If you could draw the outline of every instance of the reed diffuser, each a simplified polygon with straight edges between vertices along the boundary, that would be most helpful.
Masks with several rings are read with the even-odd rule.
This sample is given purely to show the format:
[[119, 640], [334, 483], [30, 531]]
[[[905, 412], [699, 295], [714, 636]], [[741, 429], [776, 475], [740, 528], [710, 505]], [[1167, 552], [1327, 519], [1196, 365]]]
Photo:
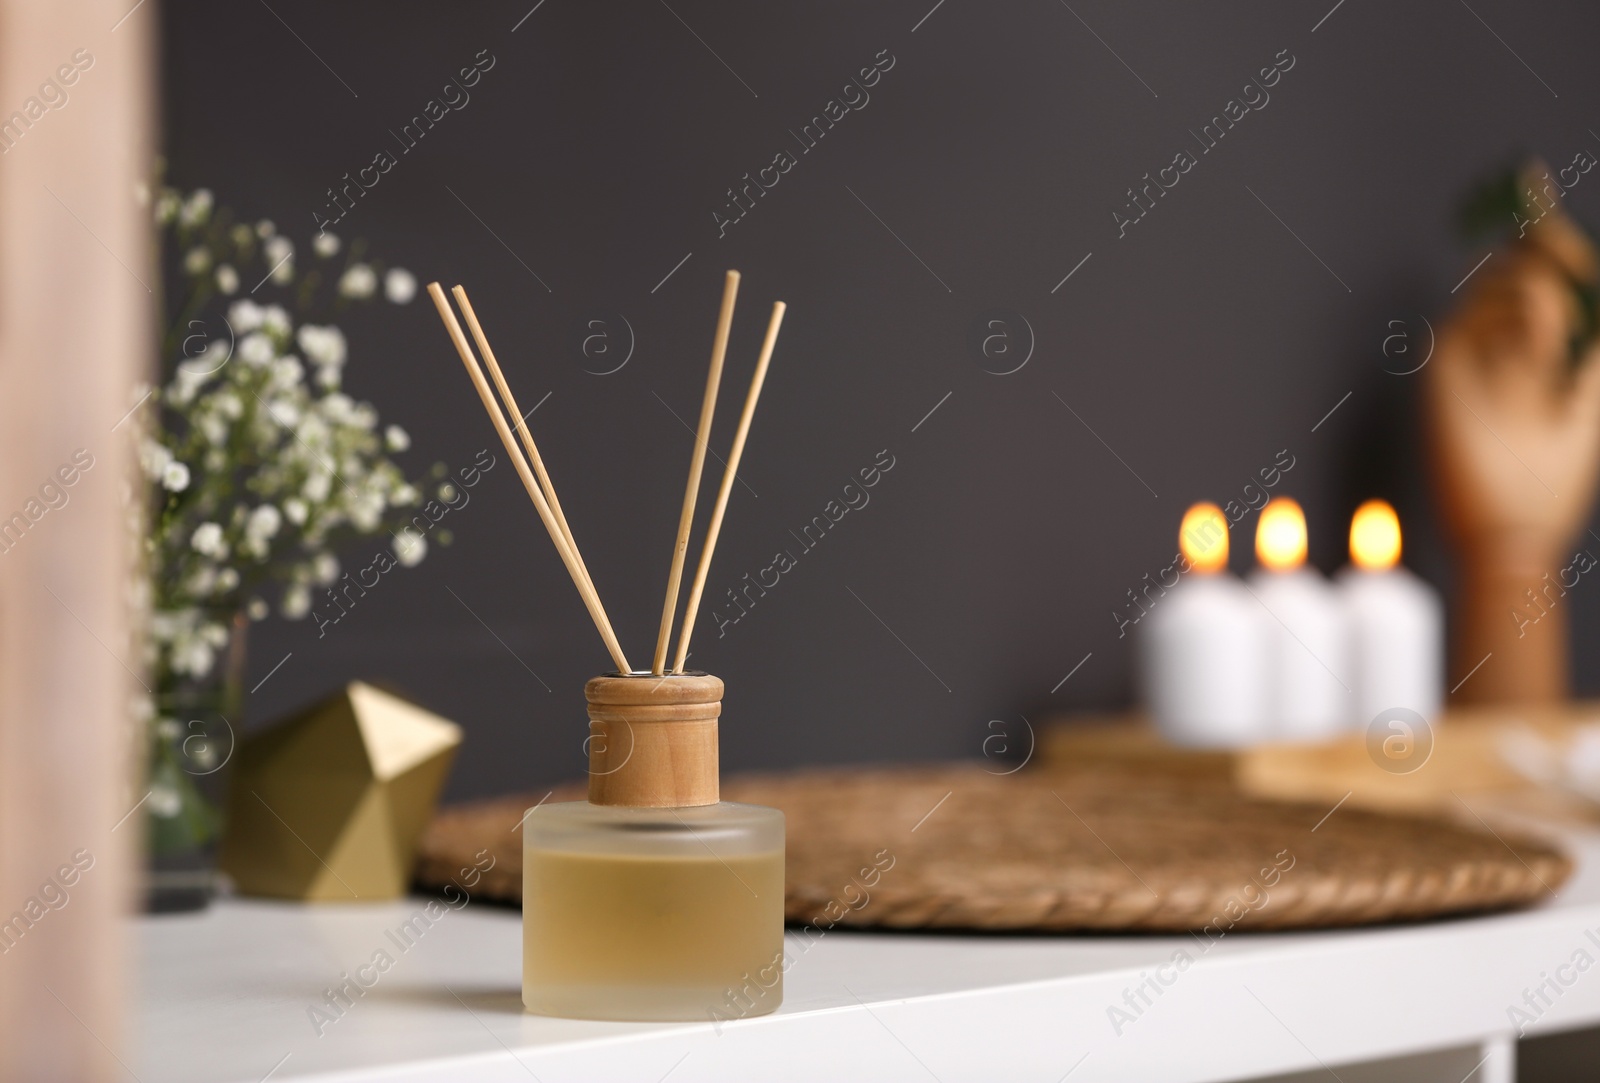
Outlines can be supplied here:
[[590, 725], [588, 801], [537, 805], [524, 817], [523, 1002], [534, 1013], [577, 1018], [648, 1021], [704, 1020], [734, 992], [749, 1016], [770, 1013], [782, 1003], [785, 818], [777, 809], [720, 801], [717, 729], [724, 683], [716, 676], [684, 669], [697, 612], [738, 467], [786, 307], [775, 303], [719, 487], [670, 666], [667, 657], [739, 283], [738, 271], [728, 271], [652, 663], [643, 671], [630, 668], [575, 542], [536, 444], [462, 286], [451, 290], [484, 362], [481, 366], [441, 286], [430, 283], [430, 295], [519, 476], [617, 668], [586, 683]]

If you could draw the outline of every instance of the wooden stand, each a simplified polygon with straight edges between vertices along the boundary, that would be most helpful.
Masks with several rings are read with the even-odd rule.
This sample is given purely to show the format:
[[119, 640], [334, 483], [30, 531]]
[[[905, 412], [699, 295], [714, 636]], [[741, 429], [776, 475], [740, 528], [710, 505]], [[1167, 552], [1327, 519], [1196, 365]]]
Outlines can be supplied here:
[[[1440, 326], [1431, 363], [1420, 373], [1433, 491], [1459, 560], [1453, 626], [1452, 703], [1560, 705], [1570, 690], [1565, 572], [1592, 541], [1583, 531], [1592, 514], [1600, 464], [1600, 349], [1588, 336], [1575, 297], [1597, 281], [1597, 252], [1587, 232], [1556, 203], [1532, 215], [1533, 221], [1473, 281], [1456, 311]], [[1538, 192], [1543, 167], [1530, 163], [1521, 173], [1515, 187]], [[1570, 344], [1577, 338], [1582, 348], [1575, 358]]]
[[1416, 763], [1386, 759], [1381, 743], [1374, 749], [1366, 732], [1342, 734], [1320, 743], [1268, 744], [1228, 751], [1179, 748], [1164, 742], [1142, 714], [1067, 717], [1041, 724], [1031, 767], [1054, 773], [1085, 772], [1125, 775], [1132, 787], [1154, 778], [1229, 789], [1256, 800], [1315, 802], [1398, 813], [1448, 816], [1472, 826], [1478, 813], [1506, 812], [1590, 828], [1600, 819], [1593, 803], [1522, 777], [1504, 760], [1501, 750], [1508, 735], [1525, 730], [1561, 745], [1569, 742], [1580, 726], [1600, 723], [1600, 701], [1578, 701], [1549, 706], [1451, 708], [1417, 737]]
[[585, 689], [590, 720], [589, 757], [589, 800], [592, 804], [657, 808], [711, 805], [720, 801], [717, 724], [724, 687], [721, 678], [693, 672], [674, 675], [636, 674], [599, 676], [589, 681]]

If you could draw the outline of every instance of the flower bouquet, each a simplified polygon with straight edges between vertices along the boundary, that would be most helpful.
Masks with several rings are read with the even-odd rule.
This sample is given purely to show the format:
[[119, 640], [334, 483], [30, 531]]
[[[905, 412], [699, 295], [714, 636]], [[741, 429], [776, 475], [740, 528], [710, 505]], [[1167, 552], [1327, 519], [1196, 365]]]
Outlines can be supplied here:
[[197, 781], [220, 770], [231, 754], [242, 707], [246, 628], [276, 610], [286, 619], [305, 619], [312, 607], [312, 591], [340, 577], [339, 548], [358, 537], [389, 534], [396, 562], [409, 567], [424, 558], [428, 542], [408, 524], [425, 480], [411, 478], [389, 457], [409, 448], [407, 432], [341, 390], [348, 343], [333, 319], [343, 309], [378, 297], [403, 305], [416, 295], [416, 279], [403, 269], [384, 267], [325, 231], [310, 241], [310, 266], [300, 267], [297, 246], [269, 221], [241, 222], [215, 206], [211, 192], [163, 189], [152, 200], [171, 291], [160, 381], [133, 410], [146, 499], [135, 501], [143, 575], [137, 606], [146, 615], [144, 653], [150, 695], [141, 708], [149, 727], [148, 821], [152, 862], [151, 909], [203, 906], [210, 895], [210, 856], [219, 826], [217, 812]]

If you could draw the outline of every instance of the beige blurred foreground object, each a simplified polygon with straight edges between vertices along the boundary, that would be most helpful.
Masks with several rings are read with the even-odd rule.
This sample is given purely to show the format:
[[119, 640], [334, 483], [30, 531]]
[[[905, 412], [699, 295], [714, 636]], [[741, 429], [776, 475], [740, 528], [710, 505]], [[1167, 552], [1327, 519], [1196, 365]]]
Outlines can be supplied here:
[[[1440, 328], [1432, 361], [1422, 373], [1431, 467], [1441, 511], [1460, 563], [1450, 681], [1463, 683], [1457, 698], [1473, 702], [1555, 702], [1567, 694], [1569, 683], [1566, 592], [1585, 568], [1572, 569], [1575, 548], [1590, 548], [1579, 534], [1593, 508], [1600, 457], [1600, 346], [1589, 344], [1573, 367], [1570, 343], [1582, 324], [1572, 282], [1594, 287], [1596, 250], [1553, 197], [1552, 206], [1509, 247], [1495, 253], [1474, 276], [1463, 303]], [[1522, 177], [1527, 188], [1542, 196], [1545, 182], [1535, 168]]]
[[460, 727], [407, 701], [360, 682], [353, 682], [336, 696], [267, 731], [245, 738], [236, 756], [220, 864], [243, 894], [316, 901], [371, 901], [401, 897], [407, 890], [419, 836], [429, 821], [461, 737]]
[[[127, 974], [124, 917], [131, 905], [130, 875], [143, 828], [131, 755], [145, 740], [132, 706], [141, 676], [127, 612], [131, 543], [122, 491], [129, 482], [131, 426], [120, 423], [139, 398], [134, 385], [148, 379], [153, 343], [149, 209], [135, 195], [151, 171], [153, 32], [160, 26], [161, 8], [151, 2], [117, 26], [133, 5], [123, 0], [61, 4], [0, 0], [0, 424], [0, 802], [0, 1079], [99, 1081], [127, 1078], [122, 1063], [134, 1055], [123, 1024]], [[59, 501], [65, 470], [79, 450], [93, 460], [80, 459], [69, 503]]]

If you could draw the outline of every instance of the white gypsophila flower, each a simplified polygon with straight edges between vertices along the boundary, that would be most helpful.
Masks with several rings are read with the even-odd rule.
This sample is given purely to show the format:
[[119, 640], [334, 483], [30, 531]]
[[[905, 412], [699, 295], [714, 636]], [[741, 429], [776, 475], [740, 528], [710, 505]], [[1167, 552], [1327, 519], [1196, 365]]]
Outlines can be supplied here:
[[341, 382], [341, 369], [337, 366], [318, 366], [315, 382], [317, 386], [325, 390], [337, 389]]
[[190, 539], [191, 548], [203, 555], [219, 559], [226, 557], [228, 549], [224, 539], [222, 527], [214, 522], [208, 521], [200, 524], [193, 532]]
[[235, 333], [244, 334], [262, 327], [265, 312], [264, 308], [250, 299], [242, 299], [229, 306], [228, 321]]
[[355, 405], [349, 416], [349, 423], [362, 430], [367, 431], [375, 428], [379, 419], [376, 408], [370, 403], [363, 402]]
[[390, 302], [396, 304], [407, 304], [415, 297], [418, 284], [414, 275], [402, 268], [394, 268], [387, 272], [384, 282], [385, 294]]
[[271, 385], [282, 390], [292, 390], [303, 382], [304, 368], [297, 357], [290, 355], [277, 359], [272, 363], [271, 374]]
[[299, 408], [290, 400], [281, 398], [271, 400], [267, 408], [267, 414], [276, 423], [286, 429], [293, 429], [299, 422], [301, 415]]
[[265, 334], [259, 331], [248, 334], [238, 343], [237, 354], [245, 363], [254, 367], [259, 367], [268, 363], [274, 359], [275, 352], [271, 339]]
[[328, 258], [338, 253], [342, 244], [337, 235], [324, 230], [313, 239], [312, 246], [315, 253], [318, 257]]
[[229, 635], [228, 629], [226, 625], [213, 621], [201, 626], [198, 633], [200, 638], [211, 647], [220, 648], [227, 643]]
[[246, 223], [237, 223], [229, 230], [229, 236], [235, 247], [243, 249], [253, 245], [254, 235], [252, 228]]
[[297, 526], [303, 525], [308, 518], [309, 508], [305, 501], [297, 497], [291, 497], [284, 501], [283, 511], [286, 517], [290, 522]]
[[220, 570], [217, 574], [215, 585], [216, 592], [227, 593], [237, 588], [241, 580], [240, 573], [234, 567], [227, 567]]
[[258, 622], [265, 619], [270, 614], [270, 608], [265, 600], [259, 597], [254, 597], [249, 600], [245, 607], [246, 613], [250, 620]]
[[198, 678], [206, 676], [210, 672], [215, 660], [215, 652], [212, 646], [199, 636], [190, 634], [181, 636], [173, 642], [171, 668], [179, 674], [185, 674]]
[[296, 335], [296, 340], [310, 361], [320, 367], [337, 367], [343, 365], [347, 357], [347, 344], [344, 336], [338, 327], [306, 324], [300, 327]]
[[385, 501], [381, 495], [366, 493], [349, 503], [349, 512], [352, 523], [358, 530], [367, 533], [375, 531], [381, 523]]
[[369, 298], [375, 293], [377, 286], [377, 276], [372, 267], [364, 263], [356, 263], [347, 268], [338, 283], [338, 292], [344, 296], [357, 299]]
[[165, 397], [170, 406], [187, 407], [194, 399], [199, 390], [210, 378], [220, 366], [215, 355], [219, 343], [211, 343], [199, 358], [189, 359], [178, 364], [172, 383], [166, 389]]
[[419, 564], [426, 555], [428, 546], [425, 538], [412, 527], [404, 527], [396, 534], [392, 542], [392, 548], [400, 564], [407, 567], [413, 567]]
[[251, 511], [246, 521], [245, 532], [250, 538], [271, 539], [278, 533], [282, 522], [282, 515], [278, 508], [271, 504], [264, 504]]
[[169, 461], [162, 470], [161, 481], [162, 487], [171, 492], [181, 492], [188, 488], [191, 478], [189, 467], [184, 463], [177, 461]]
[[218, 413], [232, 420], [238, 420], [243, 414], [243, 401], [238, 394], [231, 390], [224, 390], [218, 392], [211, 400], [214, 407]]
[[230, 295], [238, 291], [240, 283], [237, 271], [230, 264], [221, 264], [216, 268], [215, 277], [217, 287], [223, 294]]
[[222, 339], [209, 340], [199, 355], [182, 363], [180, 367], [188, 368], [200, 375], [209, 376], [220, 370], [231, 358], [233, 342]]
[[183, 624], [181, 612], [157, 610], [150, 613], [147, 623], [146, 630], [152, 640], [159, 643], [171, 642], [182, 628]]
[[207, 470], [214, 473], [221, 472], [227, 464], [226, 453], [220, 448], [211, 448], [205, 454], [203, 461]]
[[263, 310], [263, 329], [276, 337], [286, 338], [292, 326], [292, 322], [287, 312], [281, 305], [274, 304], [266, 306]]
[[257, 237], [264, 239], [268, 238], [274, 235], [276, 231], [275, 224], [269, 219], [261, 219], [256, 223], [255, 230]]
[[193, 420], [208, 443], [214, 447], [220, 447], [228, 442], [229, 428], [225, 419], [214, 411], [207, 410]]
[[385, 429], [384, 440], [386, 448], [392, 452], [405, 452], [410, 446], [411, 442], [408, 432], [397, 424], [391, 424]]
[[263, 247], [263, 254], [275, 282], [281, 282], [279, 271], [289, 267], [291, 275], [294, 250], [294, 244], [286, 237], [275, 234], [265, 240]]
[[190, 577], [187, 583], [187, 589], [192, 595], [201, 596], [210, 594], [216, 585], [218, 574], [215, 565], [203, 565]]
[[164, 819], [169, 819], [177, 815], [181, 811], [182, 801], [176, 790], [168, 786], [158, 784], [152, 787], [146, 800], [147, 805], [152, 815]]
[[339, 391], [325, 396], [318, 402], [318, 409], [324, 417], [335, 424], [344, 424], [352, 421], [354, 402], [350, 397]]
[[402, 483], [394, 488], [390, 495], [390, 503], [395, 506], [403, 506], [415, 503], [421, 495], [416, 488], [408, 483]]
[[[312, 450], [325, 447], [330, 441], [332, 430], [323, 416], [316, 411], [315, 404], [308, 401], [308, 408], [303, 415], [303, 419], [297, 430], [298, 441], [302, 448]], [[319, 458], [317, 464], [325, 473], [329, 468]]]
[[287, 619], [296, 620], [302, 619], [310, 612], [311, 606], [310, 592], [306, 585], [297, 583], [289, 586], [284, 592], [280, 605], [280, 614]]
[[201, 224], [208, 219], [214, 205], [213, 193], [207, 189], [201, 188], [195, 190], [183, 203], [178, 213], [180, 224], [189, 227]]
[[313, 577], [318, 584], [326, 586], [332, 583], [338, 578], [340, 571], [340, 565], [338, 560], [332, 553], [318, 553], [312, 563], [312, 571]]
[[141, 441], [139, 452], [140, 464], [147, 477], [153, 480], [163, 477], [167, 467], [173, 460], [173, 455], [167, 447], [145, 436]]
[[184, 269], [188, 274], [200, 274], [211, 266], [212, 254], [206, 246], [201, 245], [190, 249], [185, 255], [183, 263]]
[[308, 476], [302, 488], [303, 495], [310, 503], [319, 504], [326, 501], [331, 491], [332, 481], [331, 475], [324, 470], [318, 470]]
[[190, 406], [205, 378], [180, 370], [177, 377], [166, 391], [164, 398], [168, 405], [177, 408]]
[[157, 198], [154, 205], [154, 216], [157, 223], [164, 226], [171, 222], [178, 213], [180, 203], [178, 195], [170, 190], [164, 190]]

